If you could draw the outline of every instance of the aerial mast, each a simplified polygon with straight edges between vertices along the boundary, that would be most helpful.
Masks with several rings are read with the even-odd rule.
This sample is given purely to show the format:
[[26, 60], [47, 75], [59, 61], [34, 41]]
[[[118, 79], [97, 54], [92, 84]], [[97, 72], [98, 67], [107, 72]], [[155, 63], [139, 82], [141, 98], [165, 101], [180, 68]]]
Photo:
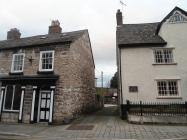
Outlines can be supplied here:
[[123, 12], [123, 7], [126, 6], [128, 6], [122, 1], [124, 0], [120, 0], [120, 3], [122, 7], [121, 11], [122, 10]]

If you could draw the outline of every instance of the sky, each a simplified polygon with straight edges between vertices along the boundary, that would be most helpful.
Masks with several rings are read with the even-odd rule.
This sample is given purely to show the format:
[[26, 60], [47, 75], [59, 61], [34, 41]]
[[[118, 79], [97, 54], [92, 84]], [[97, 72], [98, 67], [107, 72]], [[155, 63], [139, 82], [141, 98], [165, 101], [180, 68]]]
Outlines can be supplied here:
[[111, 78], [117, 70], [116, 61], [116, 40], [115, 36], [116, 30], [116, 13], [117, 9], [121, 9], [123, 13], [123, 20], [124, 24], [137, 23], [141, 23], [160, 22], [176, 5], [186, 11], [187, 11], [187, 0], [121, 0], [127, 5], [123, 7], [120, 3], [120, 0], [0, 0], [0, 40], [5, 40], [7, 31], [13, 28], [18, 28], [20, 31], [23, 37], [38, 35], [47, 34], [49, 26], [52, 20], [58, 19], [61, 23], [62, 31], [65, 32], [79, 30], [84, 29], [88, 29], [89, 31], [91, 41], [95, 64], [95, 74], [97, 79], [97, 86], [101, 86], [101, 71], [103, 72], [104, 82], [104, 86], [109, 86], [109, 82]]

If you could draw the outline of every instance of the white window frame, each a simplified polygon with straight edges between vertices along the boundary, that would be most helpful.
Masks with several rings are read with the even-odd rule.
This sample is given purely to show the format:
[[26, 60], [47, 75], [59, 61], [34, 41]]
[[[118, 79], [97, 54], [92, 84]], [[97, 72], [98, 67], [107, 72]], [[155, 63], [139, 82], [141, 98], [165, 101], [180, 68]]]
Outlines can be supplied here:
[[[52, 51], [40, 51], [40, 58], [39, 62], [40, 60], [39, 65], [39, 70], [40, 72], [44, 72], [53, 71], [54, 69], [54, 50], [50, 50]], [[45, 53], [52, 53], [52, 59], [53, 57], [52, 64], [52, 68], [50, 69], [42, 69], [42, 54], [44, 54]]]
[[15, 93], [15, 89], [16, 85], [12, 85], [11, 86], [13, 86], [13, 95], [12, 100], [11, 109], [5, 109], [5, 104], [7, 92], [7, 88], [9, 85], [7, 85], [5, 91], [4, 101], [3, 106], [3, 111], [12, 112], [19, 112], [19, 110], [13, 110], [13, 104]]
[[[166, 21], [171, 24], [180, 23], [186, 23], [187, 21], [187, 17], [180, 12], [181, 11], [175, 11], [177, 12], [173, 12], [175, 13]], [[177, 17], [177, 19], [173, 20], [173, 19], [176, 15]]]
[[[12, 62], [11, 69], [11, 73], [18, 73], [23, 72], [24, 68], [24, 62], [25, 54], [23, 53], [16, 53], [18, 54], [13, 54]], [[21, 55], [23, 56], [22, 69], [23, 70], [14, 70], [14, 66], [15, 56], [18, 56]]]
[[[176, 64], [174, 60], [174, 53], [173, 52], [174, 48], [153, 48], [153, 56], [154, 64], [162, 65], [163, 63], [163, 65], [172, 64]], [[164, 50], [170, 50], [171, 52], [171, 59], [172, 61], [171, 62], [167, 62], [165, 61], [165, 57]], [[156, 53], [155, 52], [157, 51], [161, 51], [162, 58], [162, 62], [160, 62], [160, 63], [156, 61]]]
[[[180, 91], [180, 86], [179, 79], [158, 79], [156, 80], [157, 94], [157, 98], [181, 98]], [[177, 85], [177, 95], [171, 95], [169, 92], [169, 88], [168, 84], [171, 80], [171, 82], [174, 81], [175, 81]], [[166, 96], [160, 95], [159, 96], [159, 91], [158, 82], [163, 82], [161, 81], [166, 82], [166, 92], [167, 92]]]

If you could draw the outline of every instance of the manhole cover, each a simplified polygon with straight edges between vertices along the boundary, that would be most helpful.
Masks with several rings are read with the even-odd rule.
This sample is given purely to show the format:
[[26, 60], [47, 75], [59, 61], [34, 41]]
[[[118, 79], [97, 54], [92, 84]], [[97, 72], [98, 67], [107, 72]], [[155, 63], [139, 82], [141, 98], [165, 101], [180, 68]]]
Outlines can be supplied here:
[[85, 125], [77, 124], [73, 124], [66, 129], [68, 130], [92, 130], [94, 127], [94, 125]]

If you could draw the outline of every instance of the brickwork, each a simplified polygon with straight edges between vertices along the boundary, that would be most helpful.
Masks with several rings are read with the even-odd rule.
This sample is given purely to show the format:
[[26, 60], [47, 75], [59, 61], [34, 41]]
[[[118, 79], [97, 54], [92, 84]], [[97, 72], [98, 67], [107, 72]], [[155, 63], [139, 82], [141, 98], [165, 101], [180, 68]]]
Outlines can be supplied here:
[[[47, 50], [55, 50], [54, 59], [54, 74], [60, 75], [56, 83], [50, 86], [56, 86], [54, 97], [54, 101], [53, 120], [54, 123], [62, 123], [67, 120], [71, 120], [81, 113], [91, 111], [94, 107], [94, 91], [95, 93], [94, 84], [94, 64], [92, 56], [91, 48], [87, 31], [85, 34], [81, 37], [70, 44], [47, 45], [44, 47], [36, 47], [30, 48], [26, 47], [21, 49], [8, 50], [4, 50], [0, 52], [0, 66], [2, 66], [3, 70], [9, 73], [11, 69], [12, 57], [14, 53], [20, 52], [25, 53], [24, 67], [23, 74], [28, 76], [29, 75], [38, 75], [39, 65], [40, 51]], [[30, 117], [32, 101], [32, 92], [33, 94], [32, 86], [39, 86], [30, 84], [26, 86], [23, 109], [23, 123], [30, 123]]]

